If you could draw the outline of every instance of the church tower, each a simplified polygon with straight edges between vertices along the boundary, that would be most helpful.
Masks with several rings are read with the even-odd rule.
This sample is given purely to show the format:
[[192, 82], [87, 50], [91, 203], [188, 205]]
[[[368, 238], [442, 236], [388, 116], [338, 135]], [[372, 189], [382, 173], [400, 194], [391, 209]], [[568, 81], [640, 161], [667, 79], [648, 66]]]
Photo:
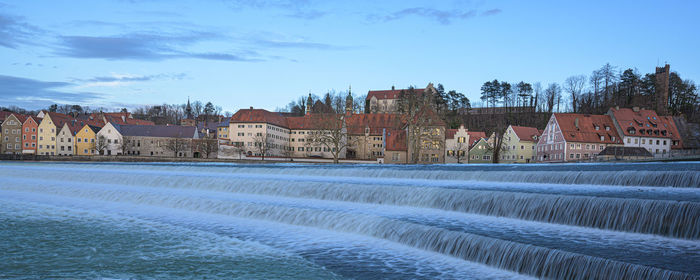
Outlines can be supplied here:
[[352, 115], [353, 111], [353, 98], [351, 94], [351, 85], [349, 88], [348, 94], [346, 98], [346, 103], [345, 110], [347, 116]]
[[192, 110], [190, 103], [190, 100], [188, 96], [188, 99], [187, 104], [185, 110], [187, 120], [188, 119], [193, 119]]
[[312, 97], [310, 92], [309, 94], [306, 103], [306, 115], [310, 115], [312, 110], [312, 104], [313, 102]]

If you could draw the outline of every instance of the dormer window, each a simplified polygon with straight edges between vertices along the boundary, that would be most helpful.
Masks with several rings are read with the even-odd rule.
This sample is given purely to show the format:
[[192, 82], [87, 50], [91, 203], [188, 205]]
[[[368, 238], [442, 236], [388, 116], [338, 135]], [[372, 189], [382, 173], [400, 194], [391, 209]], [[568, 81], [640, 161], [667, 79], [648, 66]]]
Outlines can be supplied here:
[[610, 130], [610, 127], [609, 126], [605, 126], [605, 130], [608, 131]]
[[596, 125], [595, 128], [596, 131], [598, 131], [600, 127]]
[[600, 141], [605, 141], [604, 136], [600, 136]]

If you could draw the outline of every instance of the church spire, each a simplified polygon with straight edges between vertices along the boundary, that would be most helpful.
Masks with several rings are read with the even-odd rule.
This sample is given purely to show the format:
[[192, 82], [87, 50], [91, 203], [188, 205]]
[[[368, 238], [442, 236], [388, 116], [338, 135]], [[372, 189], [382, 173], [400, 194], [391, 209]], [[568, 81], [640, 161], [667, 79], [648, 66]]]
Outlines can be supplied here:
[[192, 109], [190, 103], [190, 99], [188, 95], [188, 99], [185, 111], [188, 120], [189, 119], [193, 119], [192, 113]]
[[346, 115], [351, 115], [353, 112], [353, 99], [351, 91], [351, 84], [349, 88], [348, 94], [346, 97], [346, 105], [345, 109]]
[[311, 92], [309, 92], [309, 93], [306, 104], [306, 112], [304, 112], [308, 115], [310, 115], [312, 110], [312, 104], [313, 100], [312, 99]]

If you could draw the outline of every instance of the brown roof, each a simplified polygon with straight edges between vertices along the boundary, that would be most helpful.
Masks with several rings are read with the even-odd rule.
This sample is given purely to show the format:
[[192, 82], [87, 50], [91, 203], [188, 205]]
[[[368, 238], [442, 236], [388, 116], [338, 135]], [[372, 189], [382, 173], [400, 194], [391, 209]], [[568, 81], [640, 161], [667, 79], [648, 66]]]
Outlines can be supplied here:
[[[673, 117], [671, 116], [660, 116], [660, 118], [663, 122], [663, 127], [667, 129], [668, 131], [668, 136], [673, 140], [671, 148], [674, 149], [682, 149], [684, 144], [679, 130]], [[673, 145], [673, 144], [675, 140], [676, 145]]]
[[0, 125], [9, 115], [13, 114], [13, 112], [5, 111], [0, 111]]
[[386, 137], [386, 151], [407, 151], [407, 139], [405, 130], [388, 130]]
[[[370, 90], [367, 95], [366, 100], [370, 100], [373, 96], [380, 100], [385, 99], [398, 99], [401, 92], [403, 91], [406, 93], [410, 90], [408, 89], [396, 89], [392, 90]], [[425, 89], [414, 89], [415, 94], [420, 96], [424, 93]]]
[[20, 114], [16, 113], [11, 113], [6, 116], [5, 119], [9, 118], [10, 115], [16, 116], [14, 117], [17, 118], [17, 119], [20, 125], [20, 127], [29, 116], [27, 115]]
[[[105, 117], [106, 121], [112, 123], [122, 125], [155, 125], [155, 123], [151, 121], [144, 120], [132, 118], [127, 117], [126, 114], [122, 113], [122, 115], [115, 115], [118, 113], [105, 113]], [[121, 117], [123, 116], [124, 118]]]
[[[324, 124], [324, 120], [328, 119], [333, 120], [333, 119], [338, 120], [337, 115], [331, 114], [309, 114], [302, 116], [286, 117], [287, 124], [289, 129], [300, 130], [306, 130], [321, 129], [322, 125]], [[335, 124], [340, 124], [339, 122]]]
[[646, 149], [642, 147], [636, 147], [614, 146], [608, 146], [602, 151], [597, 156], [606, 156], [604, 155], [613, 156], [634, 156], [653, 157], [653, 155]]
[[236, 112], [230, 119], [230, 123], [266, 123], [275, 125], [280, 127], [289, 128], [286, 118], [277, 112], [270, 112], [266, 110], [262, 109], [253, 109], [252, 107], [249, 109], [242, 109]]
[[538, 129], [534, 127], [514, 126], [511, 126], [513, 130], [518, 137], [521, 141], [531, 141], [536, 142], [539, 140], [535, 139], [540, 137], [543, 131]]
[[40, 118], [35, 116], [29, 115], [29, 117], [28, 115], [23, 123], [24, 124], [27, 120], [32, 119], [37, 125], [41, 122], [43, 118]]
[[[568, 142], [604, 143], [607, 144], [623, 144], [613, 124], [611, 116], [605, 115], [575, 114], [571, 113], [555, 113], [554, 115], [565, 139]], [[576, 125], [576, 121], [578, 118], [578, 128]], [[602, 141], [600, 136], [604, 137]], [[608, 126], [609, 130], [605, 131]], [[612, 140], [613, 136], [616, 140]], [[596, 130], [596, 125], [599, 130]]]
[[635, 110], [628, 108], [611, 108], [610, 111], [614, 116], [624, 135], [627, 136], [647, 136], [663, 138], [669, 138], [669, 133], [668, 128], [663, 126], [664, 121], [659, 118], [655, 111], [651, 110]]
[[403, 116], [399, 114], [377, 113], [372, 114], [354, 114], [346, 118], [348, 134], [355, 135], [364, 135], [366, 127], [370, 129], [369, 134], [372, 135], [382, 135], [385, 129], [387, 130], [394, 129], [401, 129], [405, 124]]
[[485, 138], [486, 138], [486, 136], [485, 132], [469, 131], [467, 131], [467, 132], [469, 136], [470, 143], [470, 147], [477, 143], [480, 139]]

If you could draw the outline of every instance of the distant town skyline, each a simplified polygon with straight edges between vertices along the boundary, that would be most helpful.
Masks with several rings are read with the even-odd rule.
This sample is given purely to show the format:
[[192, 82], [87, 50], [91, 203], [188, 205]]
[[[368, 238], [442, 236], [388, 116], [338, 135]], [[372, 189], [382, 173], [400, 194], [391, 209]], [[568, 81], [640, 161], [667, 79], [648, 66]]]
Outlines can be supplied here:
[[252, 106], [272, 110], [310, 92], [319, 96], [330, 90], [345, 91], [351, 85], [355, 96], [375, 90], [413, 86], [421, 88], [432, 82], [465, 94], [473, 103], [479, 101], [481, 85], [488, 80], [496, 79], [514, 82], [562, 83], [569, 75], [589, 74], [607, 62], [623, 69], [636, 67], [641, 74], [654, 72], [654, 67], [667, 63], [685, 79], [698, 80], [700, 76], [700, 55], [696, 50], [700, 40], [694, 35], [700, 23], [696, 16], [700, 3], [692, 1], [587, 1], [583, 2], [537, 1], [346, 1], [240, 0], [198, 1], [122, 0], [98, 1], [0, 1], [0, 106], [14, 105], [29, 109], [40, 109], [52, 104], [76, 104], [109, 108], [132, 107], [145, 104], [185, 103], [187, 99], [209, 101], [231, 112]]

